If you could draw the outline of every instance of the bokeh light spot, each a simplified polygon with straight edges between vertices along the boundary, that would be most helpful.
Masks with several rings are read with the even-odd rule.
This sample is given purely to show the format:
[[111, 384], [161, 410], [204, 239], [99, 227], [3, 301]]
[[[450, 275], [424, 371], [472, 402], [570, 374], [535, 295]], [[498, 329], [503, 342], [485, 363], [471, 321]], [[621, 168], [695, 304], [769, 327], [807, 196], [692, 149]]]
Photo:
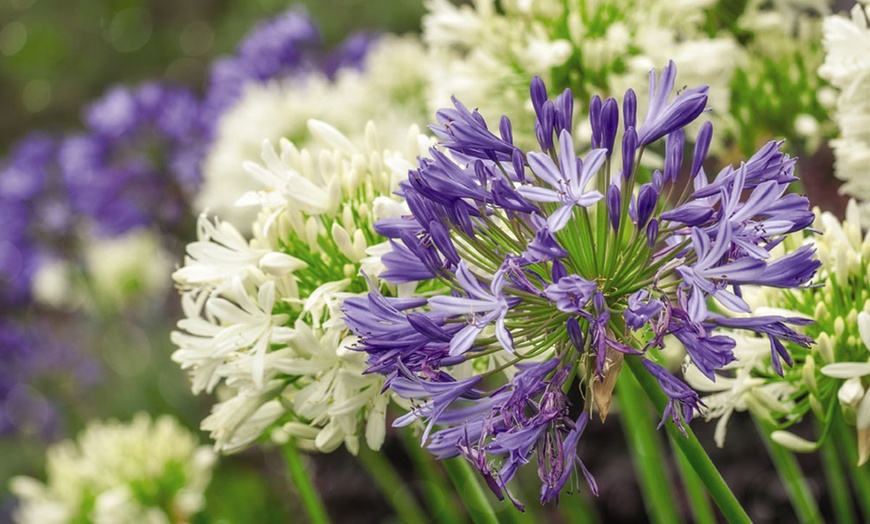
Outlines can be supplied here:
[[150, 13], [142, 8], [129, 8], [118, 12], [113, 18], [105, 35], [106, 40], [122, 53], [134, 52], [142, 48], [151, 38], [153, 26]]
[[201, 21], [196, 21], [187, 25], [180, 35], [179, 39], [181, 48], [184, 53], [190, 56], [198, 56], [207, 53], [211, 48], [214, 42], [214, 33], [209, 23]]
[[51, 407], [39, 391], [27, 385], [18, 383], [11, 390], [7, 396], [3, 407], [7, 420], [20, 432], [27, 435], [36, 435], [42, 432], [48, 424], [52, 411]]
[[52, 88], [50, 83], [42, 79], [35, 79], [28, 82], [24, 87], [22, 94], [22, 100], [26, 109], [32, 113], [40, 112], [49, 105], [52, 97]]
[[101, 346], [103, 359], [110, 368], [122, 377], [133, 377], [138, 376], [146, 372], [152, 357], [152, 348], [147, 333], [135, 324], [128, 322], [119, 322], [106, 329]]
[[24, 10], [30, 8], [35, 2], [35, 0], [9, 0], [10, 5], [15, 9], [20, 10]]
[[0, 31], [0, 53], [6, 56], [11, 56], [22, 50], [27, 40], [27, 31], [25, 25], [20, 22], [16, 21], [5, 25]]
[[3, 240], [0, 243], [0, 281], [12, 282], [18, 276], [22, 269], [23, 263], [22, 257], [17, 247], [9, 241]]

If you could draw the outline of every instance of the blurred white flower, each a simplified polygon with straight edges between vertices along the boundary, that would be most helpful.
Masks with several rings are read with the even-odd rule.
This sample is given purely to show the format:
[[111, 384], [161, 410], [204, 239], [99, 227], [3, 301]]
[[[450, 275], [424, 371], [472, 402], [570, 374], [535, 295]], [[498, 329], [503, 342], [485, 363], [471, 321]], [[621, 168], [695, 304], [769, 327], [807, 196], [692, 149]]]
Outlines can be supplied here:
[[[262, 189], [263, 180], [255, 181], [242, 168], [243, 163], [259, 157], [264, 139], [276, 144], [284, 138], [316, 155], [316, 145], [332, 150], [336, 144], [325, 143], [311, 132], [307, 123], [312, 117], [328, 122], [332, 127], [354, 140], [360, 140], [367, 121], [374, 121], [386, 143], [399, 144], [407, 135], [408, 126], [415, 123], [422, 127], [428, 122], [424, 95], [427, 65], [422, 45], [415, 38], [385, 35], [373, 43], [359, 70], [352, 68], [340, 69], [332, 81], [318, 72], [263, 84], [252, 84], [246, 87], [238, 103], [224, 113], [219, 122], [217, 133], [204, 162], [204, 182], [196, 203], [197, 209], [218, 212], [221, 217], [238, 225], [252, 221], [253, 215], [245, 209], [234, 207], [236, 200], [245, 193]], [[266, 181], [266, 187], [279, 187]], [[282, 179], [289, 174], [279, 173], [278, 177]], [[269, 162], [264, 159], [268, 171]]]
[[118, 523], [164, 523], [186, 521], [204, 507], [204, 491], [209, 483], [216, 456], [207, 446], [198, 446], [196, 438], [172, 418], [164, 415], [152, 420], [146, 413], [138, 413], [128, 425], [115, 420], [91, 422], [75, 441], [65, 441], [48, 448], [46, 462], [47, 479], [45, 483], [29, 477], [14, 477], [10, 486], [20, 503], [14, 515], [15, 521], [22, 524], [57, 524], [73, 522]]

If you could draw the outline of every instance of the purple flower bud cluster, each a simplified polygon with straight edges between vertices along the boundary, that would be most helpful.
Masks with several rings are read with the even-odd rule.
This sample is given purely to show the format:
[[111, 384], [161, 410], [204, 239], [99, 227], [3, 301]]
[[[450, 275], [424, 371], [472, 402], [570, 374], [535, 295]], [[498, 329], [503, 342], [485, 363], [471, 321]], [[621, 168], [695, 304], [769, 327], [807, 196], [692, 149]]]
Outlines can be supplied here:
[[155, 226], [171, 231], [189, 220], [188, 207], [199, 185], [203, 132], [199, 119], [200, 103], [193, 93], [184, 88], [148, 83], [134, 89], [117, 85], [85, 109], [86, 132], [70, 136], [61, 142], [59, 154], [60, 164], [71, 201], [76, 210], [92, 218], [101, 233], [112, 236], [123, 234], [138, 227]]
[[[771, 142], [739, 167], [726, 167], [710, 182], [703, 167], [713, 129], [708, 122], [701, 126], [690, 165], [685, 158], [685, 127], [704, 113], [708, 88], [690, 88], [670, 99], [677, 70], [671, 61], [658, 78], [651, 72], [649, 112], [637, 130], [636, 97], [631, 90], [624, 97], [621, 135], [617, 100], [594, 98], [589, 105], [592, 140], [583, 159], [577, 156], [571, 130], [571, 91], [550, 102], [542, 81], [535, 77], [530, 88], [540, 151], [523, 151], [513, 145], [511, 122], [502, 117], [497, 135], [490, 131], [483, 117], [454, 100], [455, 109], [439, 110], [433, 130], [441, 141], [399, 187], [412, 215], [380, 222], [376, 229], [390, 240], [394, 252], [383, 257], [385, 280], [395, 283], [420, 282], [426, 291], [420, 298], [386, 298], [377, 292], [345, 301], [346, 322], [368, 355], [369, 371], [384, 374], [391, 390], [415, 406], [397, 425], [420, 419], [427, 425], [422, 444], [440, 458], [462, 456], [476, 466], [496, 496], [512, 498], [507, 486], [519, 466], [537, 460], [543, 502], [556, 499], [567, 482], [581, 472], [594, 492], [596, 485], [577, 457], [578, 442], [593, 404], [604, 410], [623, 359], [639, 358], [670, 399], [662, 422], [670, 418], [681, 428], [703, 407], [696, 392], [654, 361], [670, 334], [684, 344], [691, 362], [708, 376], [734, 360], [735, 341], [717, 328], [742, 329], [769, 337], [773, 361], [791, 363], [783, 342], [807, 345], [812, 341], [787, 326], [804, 324], [802, 319], [775, 317], [724, 317], [722, 312], [751, 313], [739, 290], [744, 285], [799, 287], [807, 284], [819, 266], [810, 247], [777, 259], [772, 252], [786, 234], [805, 229], [813, 219], [806, 198], [785, 192], [793, 180], [794, 160], [780, 151], [781, 143]], [[649, 171], [641, 162], [643, 151], [664, 137], [662, 169]], [[572, 406], [565, 392], [578, 385], [586, 392], [586, 406]], [[612, 158], [616, 143], [622, 143], [622, 162]]]
[[0, 169], [0, 218], [5, 226], [0, 231], [0, 310], [7, 307], [22, 306], [29, 302], [32, 276], [46, 258], [61, 256], [71, 248], [75, 220], [66, 185], [61, 174], [57, 158], [58, 148], [56, 141], [43, 134], [31, 134], [14, 145], [8, 159]]
[[362, 32], [350, 34], [339, 47], [331, 52], [325, 52], [320, 30], [304, 9], [292, 8], [255, 26], [238, 46], [234, 55], [217, 59], [210, 68], [207, 92], [203, 109], [203, 119], [207, 128], [213, 128], [222, 113], [233, 106], [241, 96], [246, 85], [294, 77], [302, 78], [310, 72], [321, 71], [332, 79], [341, 68], [360, 68], [373, 42], [377, 40], [377, 34]]

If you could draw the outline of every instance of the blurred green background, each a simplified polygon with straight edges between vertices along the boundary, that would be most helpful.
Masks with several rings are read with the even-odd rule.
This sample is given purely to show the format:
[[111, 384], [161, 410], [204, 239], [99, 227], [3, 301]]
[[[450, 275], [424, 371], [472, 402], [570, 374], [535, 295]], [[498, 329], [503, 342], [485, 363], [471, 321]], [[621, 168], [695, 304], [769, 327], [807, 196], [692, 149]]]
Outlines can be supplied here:
[[0, 0], [0, 98], [4, 101], [0, 115], [0, 154], [4, 153], [15, 139], [35, 129], [62, 131], [76, 127], [83, 105], [97, 97], [109, 86], [116, 83], [137, 84], [148, 79], [164, 79], [202, 88], [208, 65], [214, 57], [231, 52], [249, 29], [260, 19], [280, 12], [294, 5], [302, 5], [321, 26], [326, 47], [331, 48], [353, 30], [382, 30], [402, 33], [418, 31], [423, 10], [422, 0], [307, 0], [299, 2], [271, 0]]

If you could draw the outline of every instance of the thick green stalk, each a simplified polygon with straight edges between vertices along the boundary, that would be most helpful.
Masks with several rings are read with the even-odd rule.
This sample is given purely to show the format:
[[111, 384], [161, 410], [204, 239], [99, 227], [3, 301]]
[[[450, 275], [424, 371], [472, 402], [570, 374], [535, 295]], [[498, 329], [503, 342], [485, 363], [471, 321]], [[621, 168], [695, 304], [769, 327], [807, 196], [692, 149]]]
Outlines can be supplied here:
[[437, 521], [443, 524], [453, 524], [463, 521], [464, 517], [463, 512], [456, 505], [455, 498], [444, 489], [445, 481], [444, 475], [433, 456], [421, 448], [419, 438], [414, 436], [412, 432], [401, 432], [406, 451], [415, 465], [415, 469], [423, 479], [423, 491], [426, 497], [430, 511]]
[[857, 494], [865, 522], [870, 522], [870, 472], [867, 465], [857, 467], [858, 457], [855, 438], [851, 435], [855, 430], [847, 426], [839, 412], [833, 413], [832, 430], [833, 436], [836, 437], [838, 446], [844, 451], [847, 463], [846, 468], [849, 472], [854, 487]]
[[616, 384], [622, 415], [622, 419], [634, 465], [638, 469], [641, 490], [653, 522], [666, 523], [681, 521], [672, 496], [673, 491], [663, 466], [666, 460], [663, 454], [659, 436], [651, 419], [646, 399], [638, 383], [630, 373], [622, 373]]
[[361, 446], [358, 457], [370, 475], [372, 479], [378, 486], [385, 499], [389, 502], [402, 522], [426, 522], [430, 519], [420, 508], [414, 495], [407, 487], [392, 465], [382, 453], [374, 451], [365, 446]]
[[828, 490], [832, 500], [836, 522], [843, 524], [852, 524], [857, 522], [855, 515], [849, 486], [843, 474], [844, 469], [840, 459], [836, 444], [831, 436], [822, 440], [821, 452]]
[[486, 494], [480, 484], [477, 477], [468, 462], [461, 458], [455, 458], [442, 461], [450, 479], [467, 508], [470, 515], [475, 524], [499, 524], [498, 519], [490, 504]]
[[[683, 436], [675, 424], [668, 422], [665, 427], [673, 442], [680, 448], [706, 488], [711, 497], [729, 523], [747, 523], [752, 522], [731, 491], [688, 425], [685, 426], [686, 436]], [[665, 410], [668, 400], [667, 396], [662, 392], [655, 379], [647, 372], [638, 358], [629, 356], [625, 361], [628, 369], [639, 383], [646, 394], [660, 413]]]
[[671, 445], [673, 450], [683, 484], [692, 513], [694, 522], [698, 524], [716, 524], [716, 517], [706, 492], [704, 489], [700, 479], [684, 454], [681, 448], [675, 445], [672, 440]]
[[769, 435], [774, 429], [769, 422], [755, 418], [757, 430], [777, 470], [779, 476], [791, 501], [792, 506], [801, 522], [821, 522], [822, 518], [819, 509], [793, 453], [782, 446], [771, 441]]
[[292, 439], [282, 446], [283, 452], [291, 479], [298, 490], [304, 507], [309, 519], [312, 524], [326, 524], [330, 522], [328, 515], [314, 487], [310, 477], [302, 462], [300, 453], [294, 441]]

